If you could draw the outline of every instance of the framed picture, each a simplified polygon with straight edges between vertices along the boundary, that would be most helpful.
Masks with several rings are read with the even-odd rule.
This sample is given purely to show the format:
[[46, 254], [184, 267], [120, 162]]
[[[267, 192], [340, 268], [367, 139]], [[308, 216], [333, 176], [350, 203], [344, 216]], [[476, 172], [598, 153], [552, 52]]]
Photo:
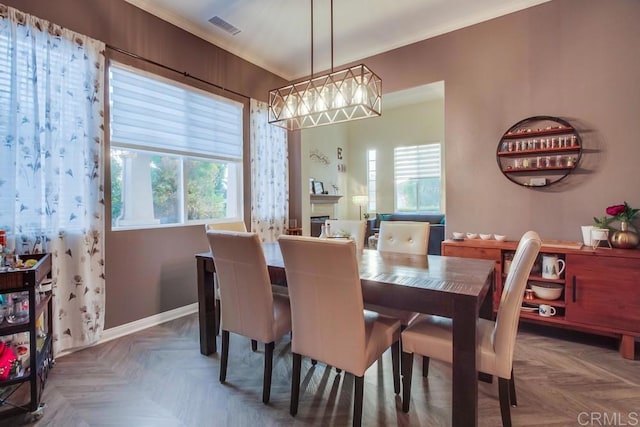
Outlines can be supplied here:
[[313, 181], [313, 194], [323, 194], [324, 190], [323, 183], [320, 181]]
[[309, 179], [309, 183], [310, 187], [309, 188], [310, 194], [315, 194], [314, 191], [314, 179], [312, 178]]

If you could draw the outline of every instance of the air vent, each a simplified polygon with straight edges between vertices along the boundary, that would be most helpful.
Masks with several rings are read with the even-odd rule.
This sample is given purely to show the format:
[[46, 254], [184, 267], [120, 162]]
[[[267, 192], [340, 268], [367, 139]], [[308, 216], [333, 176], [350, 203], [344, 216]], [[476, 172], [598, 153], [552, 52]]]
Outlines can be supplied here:
[[227, 32], [231, 34], [232, 35], [236, 35], [241, 32], [241, 30], [224, 20], [218, 16], [215, 16], [210, 19], [209, 20], [210, 23]]

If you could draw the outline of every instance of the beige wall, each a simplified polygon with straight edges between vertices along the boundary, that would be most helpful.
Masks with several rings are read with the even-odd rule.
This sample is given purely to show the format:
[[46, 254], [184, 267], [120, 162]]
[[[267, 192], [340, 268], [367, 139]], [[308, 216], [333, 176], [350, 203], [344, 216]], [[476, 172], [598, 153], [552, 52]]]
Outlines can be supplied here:
[[[378, 166], [377, 200], [378, 212], [394, 212], [393, 159], [393, 148], [399, 146], [415, 145], [444, 141], [444, 99], [384, 109], [384, 114], [380, 117], [303, 130], [301, 134], [302, 138], [302, 149], [305, 156], [301, 181], [304, 185], [310, 177], [325, 182], [325, 188], [332, 194], [337, 194], [331, 184], [337, 185], [339, 189], [337, 193], [343, 196], [335, 209], [335, 217], [342, 219], [357, 219], [360, 214], [359, 207], [352, 202], [352, 195], [367, 195], [367, 150], [376, 149]], [[312, 206], [313, 210], [308, 209], [309, 215], [321, 215], [327, 212], [326, 208]], [[346, 167], [346, 172], [339, 172], [337, 165], [343, 163]], [[342, 148], [342, 160], [337, 159], [337, 147]], [[318, 158], [318, 154], [322, 155], [326, 162]], [[363, 213], [369, 211], [363, 207]]]
[[[377, 212], [382, 213], [394, 212], [394, 184], [393, 151], [395, 147], [400, 146], [420, 145], [433, 142], [444, 142], [444, 100], [434, 100], [432, 101], [385, 110], [380, 118], [368, 120], [355, 121], [348, 127], [349, 145], [349, 195], [362, 194], [367, 194], [367, 150], [376, 149], [377, 169]], [[352, 214], [355, 218], [359, 213], [358, 207], [352, 204]]]

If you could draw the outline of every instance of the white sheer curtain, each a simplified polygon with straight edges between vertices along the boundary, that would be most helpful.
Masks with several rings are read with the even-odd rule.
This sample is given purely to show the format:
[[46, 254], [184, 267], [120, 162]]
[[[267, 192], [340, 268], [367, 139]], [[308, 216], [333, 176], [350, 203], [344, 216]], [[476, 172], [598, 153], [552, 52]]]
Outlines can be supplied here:
[[27, 253], [41, 249], [51, 253], [53, 265], [54, 323], [53, 340], [55, 353], [88, 345], [97, 341], [104, 327], [104, 218], [103, 173], [104, 155], [103, 118], [104, 44], [0, 4], [0, 227], [14, 238], [16, 253]]
[[268, 121], [268, 107], [266, 103], [251, 99], [251, 109], [250, 113], [251, 131], [250, 142], [251, 148], [251, 231], [259, 233], [263, 242], [274, 242], [284, 232], [288, 220], [289, 202], [287, 133], [285, 129], [270, 125]]

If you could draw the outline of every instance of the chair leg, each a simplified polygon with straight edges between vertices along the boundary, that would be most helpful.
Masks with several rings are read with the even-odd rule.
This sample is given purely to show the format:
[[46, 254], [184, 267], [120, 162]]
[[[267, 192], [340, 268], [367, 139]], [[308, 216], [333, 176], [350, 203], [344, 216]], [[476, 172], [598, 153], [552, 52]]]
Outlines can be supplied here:
[[403, 399], [402, 409], [404, 413], [409, 412], [409, 408], [411, 387], [412, 374], [413, 362], [413, 353], [402, 352], [402, 367], [403, 389]]
[[400, 394], [400, 340], [399, 340], [392, 344], [391, 351], [392, 360], [393, 376], [394, 390], [395, 394]]
[[426, 356], [423, 356], [422, 362], [423, 360], [422, 369], [422, 375], [424, 378], [428, 377], [429, 367], [430, 358]]
[[221, 355], [220, 378], [220, 382], [223, 383], [226, 381], [227, 365], [228, 361], [229, 343], [229, 331], [222, 329], [222, 346]]
[[251, 343], [251, 348], [253, 352], [257, 351], [257, 340], [253, 340], [252, 338]]
[[360, 427], [362, 423], [363, 394], [364, 378], [363, 376], [355, 376], [354, 389], [354, 398], [353, 421], [353, 427]]
[[509, 391], [509, 380], [502, 378], [498, 378], [499, 392], [499, 397], [501, 412], [502, 421], [503, 427], [511, 427], [511, 416], [510, 412]]
[[269, 402], [270, 397], [270, 393], [272, 374], [272, 369], [273, 355], [275, 344], [275, 342], [265, 343], [264, 369], [263, 388], [263, 403], [266, 404]]
[[300, 354], [292, 353], [293, 358], [292, 379], [291, 390], [290, 413], [293, 417], [297, 414], [298, 408], [300, 385], [301, 367], [301, 360], [302, 356]]
[[512, 368], [511, 377], [509, 381], [509, 392], [510, 402], [511, 406], [516, 407], [517, 407], [517, 401], [515, 385], [515, 378], [513, 373], [513, 369]]
[[215, 299], [215, 334], [216, 336], [220, 334], [221, 313], [221, 306], [220, 301], [219, 299]]

